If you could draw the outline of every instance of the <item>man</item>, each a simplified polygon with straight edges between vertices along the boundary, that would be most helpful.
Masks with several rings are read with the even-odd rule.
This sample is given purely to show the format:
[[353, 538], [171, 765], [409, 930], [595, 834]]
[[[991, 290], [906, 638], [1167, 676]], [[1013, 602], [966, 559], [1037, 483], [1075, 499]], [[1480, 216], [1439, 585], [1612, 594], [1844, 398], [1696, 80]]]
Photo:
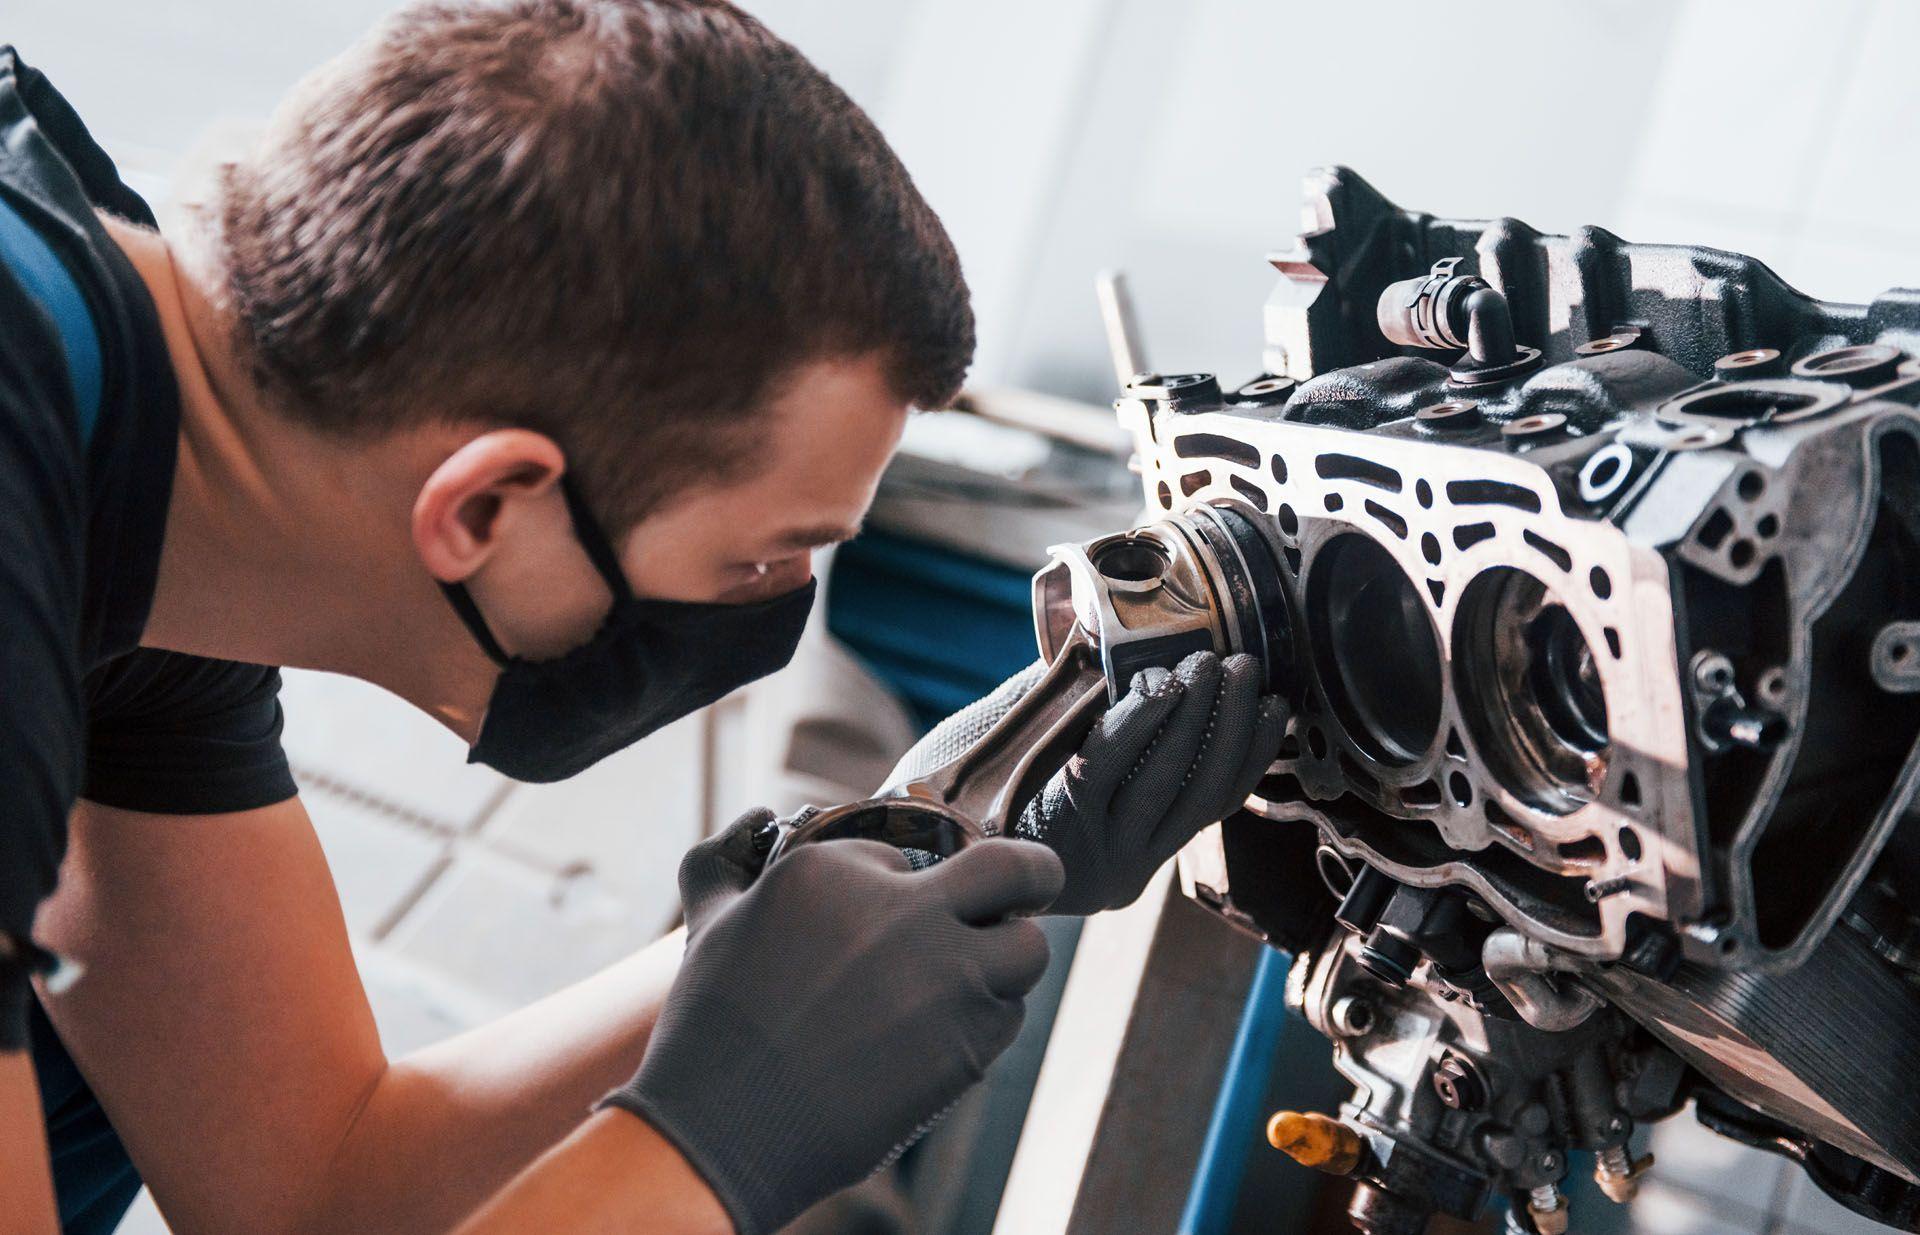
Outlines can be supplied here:
[[812, 597], [810, 550], [855, 534], [909, 408], [948, 399], [971, 357], [971, 318], [952, 246], [869, 120], [798, 54], [722, 0], [511, 0], [417, 6], [301, 85], [189, 232], [164, 238], [63, 98], [9, 50], [0, 51], [0, 573], [4, 860], [0, 877], [0, 1226], [9, 1232], [110, 1231], [143, 1177], [177, 1232], [620, 1230], [765, 1232], [891, 1158], [982, 1072], [1013, 1035], [1046, 949], [1027, 915], [1125, 904], [1179, 842], [1244, 796], [1278, 744], [1280, 717], [1246, 662], [1201, 656], [1140, 678], [1019, 822], [1034, 843], [996, 839], [923, 873], [870, 842], [822, 843], [755, 877], [753, 814], [691, 854], [682, 869], [688, 941], [655, 948], [499, 1022], [396, 1062], [382, 1055], [325, 865], [279, 751], [276, 664], [346, 672], [390, 688], [470, 740], [474, 757], [530, 781], [564, 777], [787, 660]]

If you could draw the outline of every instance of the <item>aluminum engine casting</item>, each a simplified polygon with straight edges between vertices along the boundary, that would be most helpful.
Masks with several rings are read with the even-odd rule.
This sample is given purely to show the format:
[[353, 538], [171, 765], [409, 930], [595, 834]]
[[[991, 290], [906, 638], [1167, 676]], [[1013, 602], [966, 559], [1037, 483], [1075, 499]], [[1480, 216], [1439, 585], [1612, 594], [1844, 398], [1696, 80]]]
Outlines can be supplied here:
[[[1104, 622], [1138, 644], [1200, 635], [1125, 621], [1130, 586], [1161, 585], [1163, 551], [1202, 528], [1236, 528], [1213, 589], [1241, 626], [1212, 638], [1260, 649], [1296, 708], [1289, 744], [1254, 800], [1182, 855], [1186, 884], [1200, 900], [1297, 955], [1293, 997], [1361, 1089], [1340, 1117], [1363, 1151], [1335, 1157], [1359, 1182], [1352, 1213], [1368, 1232], [1419, 1232], [1434, 1211], [1471, 1217], [1493, 1196], [1509, 1197], [1514, 1228], [1549, 1235], [1568, 1228], [1562, 1183], [1571, 1150], [1592, 1150], [1610, 1195], [1632, 1192], [1631, 1128], [1686, 1103], [1720, 1131], [1794, 1155], [1821, 1185], [1867, 1215], [1920, 1230], [1920, 1120], [1903, 1088], [1920, 1064], [1920, 834], [1905, 826], [1920, 762], [1920, 291], [1893, 291], [1866, 307], [1812, 301], [1752, 259], [1703, 249], [1629, 244], [1599, 229], [1548, 237], [1514, 221], [1458, 223], [1395, 208], [1351, 172], [1334, 168], [1309, 180], [1309, 230], [1276, 265], [1262, 374], [1230, 391], [1208, 374], [1137, 376], [1117, 406], [1137, 441], [1150, 526], [1065, 552], [1035, 583], [1044, 649]], [[1112, 681], [1123, 681], [1125, 641], [1103, 646]]]

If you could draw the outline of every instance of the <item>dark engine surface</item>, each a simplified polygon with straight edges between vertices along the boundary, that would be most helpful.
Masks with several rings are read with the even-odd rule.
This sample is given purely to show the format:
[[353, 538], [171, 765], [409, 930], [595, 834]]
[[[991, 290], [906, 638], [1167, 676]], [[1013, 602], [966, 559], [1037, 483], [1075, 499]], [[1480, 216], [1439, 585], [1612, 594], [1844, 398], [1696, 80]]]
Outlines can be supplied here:
[[1868, 306], [1822, 303], [1794, 291], [1757, 260], [1707, 249], [1628, 243], [1596, 228], [1550, 237], [1515, 221], [1446, 221], [1393, 206], [1351, 172], [1332, 168], [1308, 180], [1309, 232], [1272, 262], [1282, 276], [1266, 307], [1264, 372], [1230, 391], [1208, 374], [1138, 376], [1119, 405], [1136, 436], [1149, 506], [1174, 523], [1215, 507], [1265, 541], [1267, 643], [1298, 710], [1286, 751], [1249, 807], [1183, 854], [1183, 876], [1196, 898], [1296, 954], [1293, 1004], [1332, 1040], [1337, 1065], [1359, 1088], [1339, 1114], [1332, 1165], [1361, 1179], [1353, 1214], [1366, 1231], [1419, 1232], [1432, 1212], [1469, 1216], [1504, 1195], [1518, 1231], [1564, 1232], [1567, 1151], [1595, 1150], [1609, 1196], [1633, 1190], [1632, 1128], [1687, 1104], [1717, 1130], [1795, 1156], [1827, 1190], [1880, 1221], [1920, 1230], [1920, 1114], [1904, 1089], [1920, 1058], [1920, 832], [1907, 825], [1920, 759], [1920, 291], [1891, 291]]

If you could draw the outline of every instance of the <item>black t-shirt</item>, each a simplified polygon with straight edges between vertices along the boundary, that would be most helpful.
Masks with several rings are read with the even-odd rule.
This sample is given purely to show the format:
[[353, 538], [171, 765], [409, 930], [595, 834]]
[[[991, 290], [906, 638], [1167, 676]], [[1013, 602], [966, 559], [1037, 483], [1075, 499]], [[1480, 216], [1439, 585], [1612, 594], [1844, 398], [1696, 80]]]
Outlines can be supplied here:
[[[249, 809], [285, 800], [296, 792], [280, 743], [277, 670], [137, 647], [153, 596], [173, 474], [180, 415], [177, 386], [156, 311], [137, 272], [97, 221], [97, 209], [152, 227], [152, 211], [123, 181], [65, 100], [6, 46], [0, 49], [0, 931], [25, 938], [38, 904], [51, 892], [65, 847], [68, 813], [78, 798], [154, 813], [199, 814]], [[35, 1007], [32, 1040], [67, 1230], [110, 1229], [138, 1180], [76, 1069]], [[0, 994], [0, 1047], [17, 1048], [28, 1038], [22, 980]], [[101, 1167], [114, 1166], [106, 1193], [83, 1197], [65, 1164], [102, 1179]]]

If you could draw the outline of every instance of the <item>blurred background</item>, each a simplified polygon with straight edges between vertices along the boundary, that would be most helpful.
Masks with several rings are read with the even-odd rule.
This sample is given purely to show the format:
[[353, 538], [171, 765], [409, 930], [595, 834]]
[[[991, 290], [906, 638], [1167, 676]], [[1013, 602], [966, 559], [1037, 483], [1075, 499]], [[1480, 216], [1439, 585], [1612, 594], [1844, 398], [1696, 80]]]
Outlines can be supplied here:
[[[1920, 84], [1910, 68], [1920, 11], [1910, 0], [1629, 0], [1310, 4], [1267, 0], [757, 0], [746, 5], [823, 66], [878, 119], [955, 237], [977, 298], [981, 407], [1076, 408], [1021, 400], [1022, 391], [1103, 407], [1114, 384], [1090, 285], [1101, 267], [1128, 271], [1148, 352], [1158, 366], [1240, 380], [1259, 371], [1260, 305], [1274, 278], [1263, 258], [1297, 231], [1299, 176], [1323, 162], [1349, 164], [1400, 204], [1451, 216], [1515, 216], [1554, 232], [1593, 222], [1634, 240], [1706, 244], [1758, 255], [1799, 288], [1826, 299], [1864, 300], [1892, 284], [1920, 285], [1920, 163]], [[289, 746], [336, 875], [389, 1048], [402, 1052], [550, 991], [653, 939], [676, 919], [673, 868], [685, 845], [745, 807], [864, 795], [919, 729], [1032, 657], [1024, 581], [1047, 545], [1126, 524], [1138, 494], [1098, 437], [1070, 449], [995, 417], [921, 417], [864, 536], [828, 569], [829, 603], [796, 666], [565, 785], [529, 790], [465, 763], [460, 743], [376, 690], [334, 678], [288, 675]], [[160, 202], [209, 126], [258, 123], [292, 81], [393, 7], [384, 0], [40, 0], [10, 7], [3, 37], [65, 91], [137, 189]], [[1675, 1124], [1661, 1133], [1659, 1179], [1635, 1210], [1634, 1230], [1675, 1235], [1869, 1230], [1769, 1159]], [[991, 1212], [998, 1180], [948, 1202], [952, 1231]], [[1324, 1069], [1325, 1044], [1308, 1034], [1299, 1066]], [[166, 1229], [144, 1203], [124, 1231]]]

